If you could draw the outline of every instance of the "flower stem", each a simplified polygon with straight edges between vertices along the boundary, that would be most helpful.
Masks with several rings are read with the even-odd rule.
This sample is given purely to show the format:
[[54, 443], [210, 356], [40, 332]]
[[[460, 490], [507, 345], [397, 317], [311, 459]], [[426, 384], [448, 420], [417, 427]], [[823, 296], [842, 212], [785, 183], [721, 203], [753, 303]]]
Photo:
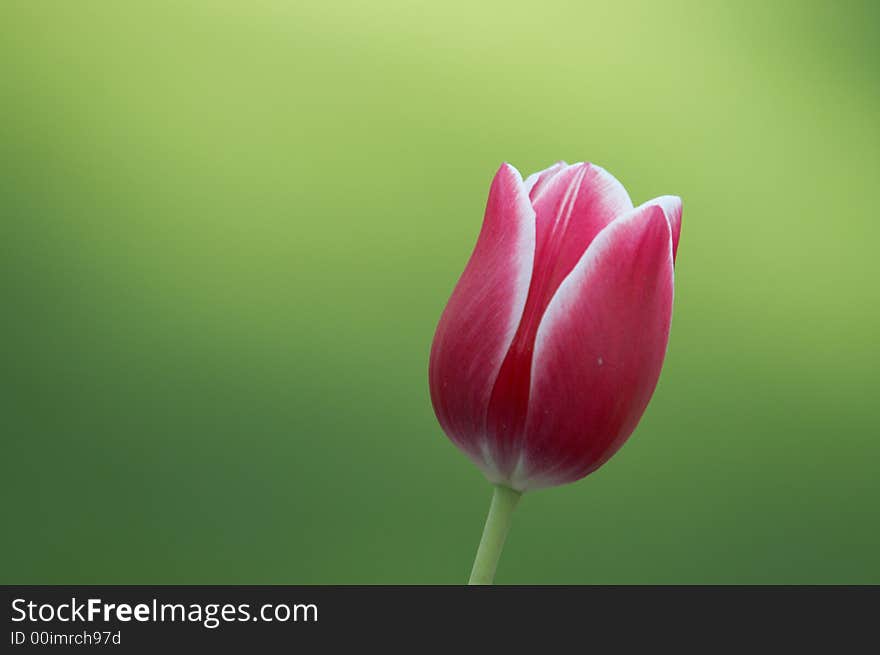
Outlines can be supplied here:
[[497, 566], [511, 522], [512, 514], [522, 494], [508, 487], [501, 485], [496, 485], [480, 543], [477, 552], [468, 585], [489, 585], [493, 583]]

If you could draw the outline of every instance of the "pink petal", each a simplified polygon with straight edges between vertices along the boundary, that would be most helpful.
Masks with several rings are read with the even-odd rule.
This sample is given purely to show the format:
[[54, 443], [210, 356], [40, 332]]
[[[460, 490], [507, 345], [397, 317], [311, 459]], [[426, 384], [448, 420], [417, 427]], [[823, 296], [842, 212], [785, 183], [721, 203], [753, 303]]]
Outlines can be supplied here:
[[535, 215], [519, 173], [510, 164], [503, 164], [491, 184], [483, 225], [472, 255], [453, 292], [439, 323], [432, 346], [429, 373], [432, 402], [439, 421], [446, 434], [492, 477], [491, 463], [484, 462], [486, 416], [490, 395], [502, 362], [514, 336], [525, 305], [534, 257], [535, 237]]
[[534, 310], [539, 314], [543, 312], [562, 280], [570, 273], [593, 239], [609, 222], [634, 207], [624, 187], [609, 173], [600, 167], [586, 163], [578, 163], [568, 167], [552, 176], [537, 194], [533, 193], [531, 198], [536, 214], [536, 253], [530, 293], [534, 298]]
[[672, 233], [673, 251], [673, 259], [676, 256], [681, 229], [682, 207], [682, 202], [680, 197], [676, 196], [666, 195], [647, 202], [646, 205], [653, 204], [659, 205], [663, 210], [670, 223]]
[[548, 168], [533, 174], [528, 177], [524, 182], [525, 189], [529, 193], [531, 198], [540, 193], [548, 181], [568, 165], [563, 161], [559, 161]]
[[601, 167], [582, 163], [560, 168], [553, 167], [542, 173], [544, 182], [540, 188], [536, 182], [532, 189], [531, 200], [536, 212], [536, 241], [535, 264], [523, 317], [509, 352], [501, 368], [490, 402], [487, 426], [492, 448], [491, 457], [503, 475], [510, 476], [518, 456], [517, 444], [521, 443], [528, 405], [533, 345], [542, 315], [561, 282], [572, 270], [596, 235], [616, 217], [633, 208], [631, 201], [622, 185]]
[[520, 489], [550, 486], [576, 480], [590, 473], [612, 456], [634, 430], [656, 386], [667, 346], [673, 297], [673, 267], [670, 223], [659, 205], [644, 205], [619, 218], [600, 233], [551, 301], [537, 332], [524, 442], [520, 446], [521, 458], [511, 476], [511, 484]]

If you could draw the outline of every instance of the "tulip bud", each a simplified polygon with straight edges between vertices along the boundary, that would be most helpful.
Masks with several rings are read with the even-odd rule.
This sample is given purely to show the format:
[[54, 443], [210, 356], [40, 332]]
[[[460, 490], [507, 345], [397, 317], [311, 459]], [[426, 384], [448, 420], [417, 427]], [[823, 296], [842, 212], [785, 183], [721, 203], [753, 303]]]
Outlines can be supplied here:
[[576, 481], [597, 469], [620, 448], [639, 422], [658, 381], [667, 346], [673, 298], [673, 266], [680, 234], [681, 202], [679, 197], [663, 196], [634, 208], [625, 188], [603, 168], [587, 163], [569, 165], [561, 162], [524, 180], [512, 165], [503, 164], [492, 181], [482, 229], [472, 255], [442, 315], [432, 345], [429, 376], [432, 404], [443, 430], [456, 445], [473, 460], [491, 482], [519, 492]]

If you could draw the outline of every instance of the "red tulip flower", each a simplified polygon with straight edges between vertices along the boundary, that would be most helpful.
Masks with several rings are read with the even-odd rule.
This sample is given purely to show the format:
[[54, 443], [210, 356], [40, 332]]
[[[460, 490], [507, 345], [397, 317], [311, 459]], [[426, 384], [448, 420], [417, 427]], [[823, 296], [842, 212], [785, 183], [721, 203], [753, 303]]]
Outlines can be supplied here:
[[[620, 448], [636, 427], [657, 384], [667, 346], [673, 299], [674, 264], [681, 224], [681, 198], [666, 195], [634, 207], [624, 187], [603, 168], [587, 163], [568, 165], [561, 162], [524, 180], [512, 165], [503, 164], [492, 181], [482, 229], [470, 259], [442, 315], [432, 345], [429, 376], [432, 402], [442, 429], [497, 487], [486, 530], [500, 512], [500, 543], [483, 546], [501, 548], [512, 508], [522, 492], [576, 481], [597, 469]], [[471, 581], [491, 581], [495, 563], [488, 574]]]

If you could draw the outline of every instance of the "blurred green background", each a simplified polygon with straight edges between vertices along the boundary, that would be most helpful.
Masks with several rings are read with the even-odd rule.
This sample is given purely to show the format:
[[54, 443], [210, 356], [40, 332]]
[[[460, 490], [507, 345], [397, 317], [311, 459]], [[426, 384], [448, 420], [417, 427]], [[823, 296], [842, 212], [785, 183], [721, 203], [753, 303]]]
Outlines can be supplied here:
[[880, 438], [877, 415], [880, 317], [877, 196], [880, 165], [880, 4], [874, 2], [298, 2], [19, 2], [0, 9], [0, 253], [2, 397], [2, 583], [461, 583], [467, 578], [490, 498], [490, 486], [441, 433], [430, 406], [425, 370], [434, 327], [478, 233], [491, 175], [505, 159], [527, 174], [560, 159], [598, 162], [622, 180], [637, 203], [666, 192], [683, 196], [684, 213], [672, 337], [663, 375], [651, 406], [629, 444], [601, 471], [576, 484], [528, 495], [520, 506], [498, 574], [499, 583], [880, 583]]

